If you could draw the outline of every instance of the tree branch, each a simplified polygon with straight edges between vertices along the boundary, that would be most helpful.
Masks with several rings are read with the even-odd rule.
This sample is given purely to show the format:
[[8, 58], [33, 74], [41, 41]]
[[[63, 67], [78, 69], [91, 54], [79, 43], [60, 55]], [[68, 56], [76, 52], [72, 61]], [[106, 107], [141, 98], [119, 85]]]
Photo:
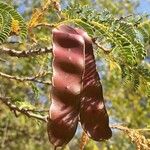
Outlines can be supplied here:
[[28, 109], [22, 108], [17, 107], [16, 105], [11, 103], [11, 99], [8, 97], [4, 97], [0, 96], [0, 100], [8, 107], [9, 107], [9, 109], [15, 112], [16, 112], [16, 111], [21, 113], [25, 115], [30, 118], [34, 118], [41, 121], [47, 122], [47, 116], [43, 116], [38, 114], [36, 114], [32, 112], [30, 111], [32, 110], [28, 111]]
[[137, 128], [133, 129], [120, 125], [116, 124], [118, 125], [111, 125], [109, 126], [113, 129], [117, 129], [123, 131], [127, 131], [131, 130], [142, 131], [142, 132], [145, 131], [150, 131], [150, 128], [143, 128], [139, 129]]
[[[22, 82], [31, 81], [40, 83], [44, 84], [51, 85], [51, 82], [49, 81], [44, 81], [36, 79], [38, 76], [28, 77], [19, 77], [10, 75], [0, 72], [0, 76], [5, 78], [13, 80], [18, 80], [16, 81]], [[44, 73], [43, 72], [43, 74], [44, 74]], [[41, 74], [40, 75], [41, 77]]]
[[[134, 142], [136, 145], [137, 149], [149, 149], [149, 142], [144, 136], [139, 133], [139, 131], [143, 131], [143, 129], [131, 129], [127, 127], [125, 127], [121, 125], [110, 125], [110, 127], [114, 129], [118, 129], [124, 132], [128, 135], [132, 142]], [[49, 117], [45, 115], [46, 116], [44, 116], [37, 114], [34, 113], [30, 110], [29, 112], [28, 109], [20, 108], [15, 105], [11, 103], [11, 98], [7, 97], [4, 97], [0, 96], [0, 100], [11, 110], [14, 112], [16, 112], [16, 111], [21, 113], [25, 115], [30, 118], [34, 118], [41, 121], [46, 122], [48, 121]], [[147, 130], [144, 129], [144, 131], [149, 131], [149, 129]], [[85, 143], [82, 142], [82, 144], [85, 144]], [[83, 146], [85, 145], [81, 145]]]
[[13, 49], [11, 49], [4, 47], [0, 47], [0, 54], [5, 54], [15, 57], [19, 57], [17, 58], [22, 57], [27, 57], [39, 55], [43, 54], [50, 53], [52, 52], [52, 48], [50, 47], [42, 48], [38, 48], [31, 50], [22, 51], [18, 51]]
[[150, 141], [148, 139], [147, 140], [145, 136], [140, 133], [140, 131], [150, 131], [150, 130], [149, 128], [145, 129], [147, 128], [139, 129], [134, 129], [126, 127], [119, 125], [111, 125], [111, 128], [118, 129], [122, 131], [126, 134], [127, 134], [131, 141], [136, 145], [136, 149], [139, 150], [145, 150], [143, 149], [148, 150], [150, 150], [149, 145], [150, 145]]
[[95, 41], [94, 43], [96, 46], [104, 51], [104, 53], [109, 54], [111, 51], [111, 49], [108, 49], [99, 44]]
[[34, 26], [34, 28], [38, 27], [42, 27], [53, 28], [57, 25], [53, 24], [45, 23], [38, 23], [38, 24]]
[[[16, 112], [16, 111], [21, 113], [30, 118], [34, 118], [41, 121], [46, 122], [47, 122], [49, 118], [48, 119], [48, 115], [41, 115], [34, 113], [37, 112], [46, 112], [49, 110], [43, 110], [45, 111], [41, 110], [37, 111], [36, 110], [21, 108], [17, 107], [16, 105], [11, 103], [11, 98], [9, 97], [4, 97], [0, 96], [0, 99], [11, 111]], [[141, 136], [142, 139], [146, 137], [140, 135], [139, 132], [140, 131], [150, 131], [150, 129], [149, 128], [137, 129], [133, 129], [120, 125], [116, 124], [118, 125], [111, 125], [109, 126], [113, 129], [117, 129], [122, 131], [128, 134], [129, 137], [132, 138], [132, 139], [135, 143], [134, 139], [135, 140], [137, 136]], [[143, 143], [140, 143], [140, 145], [143, 145]]]

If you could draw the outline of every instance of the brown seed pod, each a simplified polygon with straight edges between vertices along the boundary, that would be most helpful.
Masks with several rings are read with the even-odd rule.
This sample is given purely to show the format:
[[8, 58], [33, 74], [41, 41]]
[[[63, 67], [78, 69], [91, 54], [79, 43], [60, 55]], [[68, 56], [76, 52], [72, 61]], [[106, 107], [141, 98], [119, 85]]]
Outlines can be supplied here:
[[92, 139], [97, 141], [102, 140], [109, 139], [112, 135], [111, 129], [109, 127], [109, 121], [108, 114], [107, 114], [104, 102], [103, 95], [102, 87], [98, 73], [96, 69], [95, 59], [94, 56], [93, 51], [92, 42], [91, 38], [87, 35], [87, 33], [82, 30], [78, 29], [76, 29], [80, 35], [84, 38], [85, 44], [85, 68], [82, 83], [83, 81], [83, 89], [81, 95], [80, 114], [80, 121], [82, 126], [85, 131]]
[[82, 86], [82, 82], [81, 81], [84, 69], [84, 50], [85, 50], [84, 46], [84, 42], [83, 38], [79, 35], [77, 33], [73, 28], [66, 26], [61, 26], [57, 29], [53, 29], [53, 61], [52, 66], [53, 70], [52, 83], [52, 89], [51, 93], [52, 103], [50, 107], [50, 120], [48, 124], [48, 129], [47, 127], [50, 142], [54, 145], [57, 146], [61, 146], [67, 143], [71, 140], [75, 133], [77, 127], [78, 121], [78, 117], [80, 106], [80, 100], [79, 98]]
[[52, 83], [52, 88], [51, 95], [52, 101], [49, 112], [50, 116], [47, 127], [48, 134], [50, 142], [56, 147], [58, 146], [62, 146], [70, 141], [74, 135], [78, 124], [78, 118], [80, 115], [80, 121], [83, 128], [88, 135], [93, 139], [98, 141], [111, 138], [112, 133], [109, 127], [109, 120], [104, 103], [102, 87], [98, 73], [96, 70], [95, 58], [93, 52], [92, 41], [85, 31], [67, 26], [63, 25], [58, 28], [53, 30], [53, 59], [52, 66], [53, 70]]

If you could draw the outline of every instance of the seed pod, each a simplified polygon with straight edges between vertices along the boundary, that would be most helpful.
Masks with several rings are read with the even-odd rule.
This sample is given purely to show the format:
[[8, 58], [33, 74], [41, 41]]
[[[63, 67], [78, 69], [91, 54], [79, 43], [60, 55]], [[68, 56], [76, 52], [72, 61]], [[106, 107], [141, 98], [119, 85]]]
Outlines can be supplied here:
[[82, 30], [78, 29], [76, 29], [80, 35], [84, 38], [85, 44], [85, 68], [82, 83], [83, 81], [83, 89], [81, 95], [80, 117], [80, 121], [82, 126], [85, 131], [92, 139], [97, 141], [107, 139], [109, 139], [112, 135], [111, 129], [109, 127], [109, 119], [106, 110], [103, 97], [102, 85], [101, 85], [99, 76], [97, 70], [96, 72], [96, 67], [95, 60], [93, 52], [92, 42], [91, 38], [87, 35], [87, 33]]
[[81, 81], [84, 69], [85, 64], [84, 57], [84, 50], [85, 50], [83, 38], [72, 28], [67, 26], [61, 26], [57, 29], [53, 29], [53, 59], [52, 66], [53, 70], [52, 83], [52, 87], [51, 96], [52, 102], [50, 108], [49, 115], [50, 113], [50, 119], [47, 126], [47, 129], [50, 142], [56, 147], [61, 146], [67, 143], [71, 140], [75, 133], [77, 126], [78, 122], [78, 118], [80, 106], [80, 98], [79, 98], [82, 87], [82, 83]]
[[50, 141], [55, 147], [64, 145], [70, 141], [74, 135], [77, 127], [78, 121], [78, 116], [80, 116], [80, 121], [83, 128], [88, 135], [93, 139], [98, 141], [110, 138], [112, 134], [111, 130], [109, 127], [109, 120], [104, 103], [102, 87], [98, 73], [96, 70], [95, 58], [93, 52], [92, 41], [85, 31], [67, 26], [61, 26], [57, 29], [53, 29], [53, 59], [52, 66], [53, 70], [52, 83], [52, 89], [51, 93], [52, 103], [50, 107], [50, 116], [47, 127], [49, 139]]

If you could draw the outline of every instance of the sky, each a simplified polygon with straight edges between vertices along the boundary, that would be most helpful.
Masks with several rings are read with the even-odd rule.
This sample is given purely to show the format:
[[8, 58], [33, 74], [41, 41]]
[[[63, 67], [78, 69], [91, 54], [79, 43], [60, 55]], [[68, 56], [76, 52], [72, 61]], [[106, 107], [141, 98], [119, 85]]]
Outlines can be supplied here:
[[140, 0], [140, 4], [138, 8], [137, 7], [137, 12], [140, 13], [146, 13], [150, 14], [150, 0]]
[[[138, 12], [136, 13], [142, 13], [140, 14], [146, 13], [150, 14], [150, 0], [140, 0], [140, 4], [136, 11]], [[19, 12], [22, 13], [25, 11], [25, 6], [23, 5], [21, 5], [18, 9]]]

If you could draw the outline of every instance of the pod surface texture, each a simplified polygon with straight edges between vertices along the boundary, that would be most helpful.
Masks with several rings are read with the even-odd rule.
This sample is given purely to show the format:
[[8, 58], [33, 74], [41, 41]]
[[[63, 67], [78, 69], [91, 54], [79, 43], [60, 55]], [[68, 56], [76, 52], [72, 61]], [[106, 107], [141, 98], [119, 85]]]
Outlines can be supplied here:
[[53, 30], [53, 58], [52, 67], [53, 71], [51, 97], [52, 101], [49, 112], [49, 120], [47, 125], [47, 129], [50, 142], [56, 147], [65, 145], [72, 139], [76, 131], [78, 125], [79, 119], [84, 130], [88, 135], [92, 139], [97, 141], [102, 140], [109, 139], [112, 135], [111, 129], [109, 127], [109, 120], [105, 106], [104, 101], [102, 87], [98, 73], [96, 70], [95, 58], [93, 52], [92, 41], [85, 31], [65, 25], [63, 25], [58, 28]]

